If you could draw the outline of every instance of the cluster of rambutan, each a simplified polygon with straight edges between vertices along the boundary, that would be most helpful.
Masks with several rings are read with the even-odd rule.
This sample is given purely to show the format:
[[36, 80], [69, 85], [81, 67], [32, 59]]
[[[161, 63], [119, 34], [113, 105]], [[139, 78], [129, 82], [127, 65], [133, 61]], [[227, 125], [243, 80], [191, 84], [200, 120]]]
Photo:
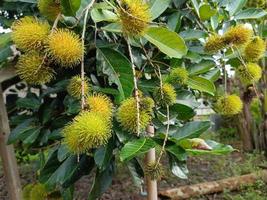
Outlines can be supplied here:
[[[47, 83], [53, 79], [55, 74], [54, 63], [56, 63], [63, 67], [72, 67], [78, 64], [81, 60], [84, 50], [78, 35], [67, 29], [54, 29], [53, 31], [47, 21], [38, 19], [34, 17], [27, 16], [13, 22], [12, 28], [12, 38], [17, 48], [22, 52], [22, 56], [20, 56], [16, 66], [17, 74], [25, 81], [30, 84], [35, 84], [39, 85]], [[38, 5], [40, 12], [50, 20], [54, 20], [60, 12], [60, 3], [53, 0], [39, 0]]]
[[79, 115], [74, 118], [72, 122], [65, 126], [62, 132], [64, 137], [64, 141], [70, 151], [75, 154], [80, 154], [85, 153], [89, 150], [106, 144], [111, 136], [112, 122], [113, 106], [110, 99], [106, 95], [102, 94], [92, 94], [86, 97], [86, 110], [82, 111]]

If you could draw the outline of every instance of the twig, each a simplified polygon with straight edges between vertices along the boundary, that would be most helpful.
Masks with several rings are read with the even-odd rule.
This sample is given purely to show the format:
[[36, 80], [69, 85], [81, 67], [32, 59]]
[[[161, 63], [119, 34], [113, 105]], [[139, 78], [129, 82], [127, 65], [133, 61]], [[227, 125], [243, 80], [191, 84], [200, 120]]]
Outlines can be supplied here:
[[137, 118], [137, 136], [141, 135], [140, 134], [140, 101], [138, 87], [136, 74], [134, 62], [133, 57], [132, 50], [129, 42], [129, 38], [126, 39], [127, 42], [129, 54], [131, 62], [133, 74], [134, 82], [134, 95], [136, 100]]

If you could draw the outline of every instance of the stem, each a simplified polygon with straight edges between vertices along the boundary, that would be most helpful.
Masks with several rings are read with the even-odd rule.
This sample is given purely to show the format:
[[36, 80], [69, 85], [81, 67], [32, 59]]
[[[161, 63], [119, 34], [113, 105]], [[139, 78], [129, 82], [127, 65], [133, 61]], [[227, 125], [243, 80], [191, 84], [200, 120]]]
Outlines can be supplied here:
[[140, 134], [140, 102], [138, 88], [137, 79], [136, 74], [135, 67], [133, 59], [132, 50], [129, 42], [129, 38], [127, 38], [127, 42], [129, 54], [131, 62], [133, 75], [134, 79], [134, 87], [135, 91], [134, 95], [136, 100], [137, 116], [137, 136], [141, 135]]

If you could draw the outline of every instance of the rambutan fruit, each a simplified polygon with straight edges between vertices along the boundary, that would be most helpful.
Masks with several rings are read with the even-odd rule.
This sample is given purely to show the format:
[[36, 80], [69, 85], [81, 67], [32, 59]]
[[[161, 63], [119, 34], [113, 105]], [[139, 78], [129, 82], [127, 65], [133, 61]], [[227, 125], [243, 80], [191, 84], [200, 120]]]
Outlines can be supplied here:
[[158, 87], [156, 88], [153, 94], [155, 102], [159, 105], [163, 107], [165, 107], [167, 105], [169, 106], [174, 104], [176, 101], [176, 92], [174, 88], [171, 84], [167, 83], [164, 83], [162, 87], [162, 88], [162, 92], [160, 87]]
[[249, 42], [253, 34], [253, 30], [247, 27], [243, 24], [240, 24], [234, 27], [230, 27], [226, 32], [223, 37], [224, 42], [228, 45], [232, 45], [239, 46], [244, 45]]
[[61, 0], [38, 0], [38, 8], [41, 14], [47, 18], [48, 20], [53, 21], [56, 19], [57, 15], [61, 12], [60, 1]]
[[155, 162], [151, 162], [147, 164], [146, 165], [144, 168], [144, 172], [145, 176], [150, 178], [152, 180], [160, 180], [162, 176], [164, 173], [164, 171], [162, 165], [160, 163], [158, 164]]
[[220, 97], [217, 101], [214, 107], [216, 111], [217, 112], [222, 115], [235, 115], [241, 112], [243, 107], [243, 103], [240, 98], [240, 97], [234, 94], [232, 95], [225, 95]]
[[255, 37], [247, 44], [244, 50], [244, 58], [248, 61], [255, 62], [257, 61], [264, 56], [265, 49], [265, 47], [266, 49], [264, 40], [259, 37]]
[[[81, 99], [82, 95], [82, 80], [80, 75], [76, 75], [71, 78], [69, 83], [67, 87], [67, 91], [69, 95], [77, 99]], [[87, 77], [85, 77], [84, 82], [84, 91], [86, 97], [91, 89], [91, 85], [90, 87], [89, 81]]]
[[30, 50], [43, 48], [42, 47], [50, 31], [50, 27], [48, 23], [43, 21], [38, 20], [33, 17], [29, 17], [27, 16], [23, 18], [15, 21], [11, 27], [12, 31], [12, 39], [18, 48], [24, 51], [28, 51]]
[[154, 107], [155, 107], [155, 104], [153, 99], [149, 97], [142, 97], [140, 100], [140, 110], [146, 111], [150, 113], [152, 112]]
[[[123, 101], [119, 108], [118, 109], [116, 114], [118, 122], [120, 123], [121, 127], [125, 130], [133, 133], [137, 133], [137, 114], [136, 99], [132, 97]], [[145, 105], [146, 109], [140, 109], [140, 119], [139, 123], [140, 127], [140, 130], [144, 130], [151, 120], [152, 117], [151, 116], [150, 109], [148, 109], [146, 108], [150, 106]]]
[[254, 63], [247, 63], [246, 66], [242, 65], [237, 68], [237, 75], [242, 83], [246, 85], [249, 85], [255, 83], [259, 81], [262, 75], [262, 70], [260, 66], [258, 64]]
[[134, 36], [139, 36], [144, 34], [148, 27], [151, 20], [151, 14], [148, 5], [141, 0], [123, 0], [120, 8], [118, 9], [120, 22], [122, 25], [122, 30], [125, 35]]
[[208, 38], [204, 48], [206, 52], [213, 53], [215, 53], [220, 50], [226, 47], [225, 42], [223, 37], [217, 34], [214, 34], [212, 35]]
[[23, 200], [32, 200], [30, 199], [30, 195], [32, 188], [35, 186], [33, 184], [29, 184], [27, 185], [23, 188], [22, 193]]
[[50, 57], [53, 59], [63, 67], [72, 67], [80, 63], [83, 53], [84, 55], [84, 50], [82, 46], [82, 43], [78, 35], [73, 32], [68, 30], [69, 29], [57, 29], [59, 30], [55, 30], [52, 34], [50, 34], [47, 40], [47, 51]]
[[89, 110], [90, 111], [95, 112], [99, 114], [104, 118], [102, 119], [106, 119], [109, 121], [112, 117], [113, 109], [113, 105], [110, 99], [106, 95], [97, 93], [99, 94], [94, 94], [87, 97], [86, 101], [86, 105]]
[[111, 124], [98, 113], [94, 112], [84, 111], [74, 118], [73, 122], [68, 125], [64, 127], [63, 131], [64, 141], [70, 151], [76, 154], [86, 153], [85, 152], [92, 148], [96, 148], [107, 143], [109, 138], [111, 137]]
[[247, 7], [256, 8], [262, 8], [263, 9], [267, 7], [267, 3], [266, 0], [248, 0], [246, 5]]
[[185, 68], [179, 67], [172, 69], [169, 76], [168, 76], [166, 81], [173, 84], [178, 84], [182, 85], [186, 83], [188, 79], [189, 75], [188, 71]]
[[37, 184], [33, 186], [30, 192], [30, 200], [46, 200], [48, 195], [47, 191], [44, 185], [42, 184]]
[[43, 60], [44, 59], [44, 55], [42, 55], [35, 51], [31, 51], [21, 56], [20, 57], [16, 65], [16, 72], [22, 80], [26, 81], [27, 83], [37, 85], [41, 85], [50, 82], [54, 77], [54, 70], [46, 65]]

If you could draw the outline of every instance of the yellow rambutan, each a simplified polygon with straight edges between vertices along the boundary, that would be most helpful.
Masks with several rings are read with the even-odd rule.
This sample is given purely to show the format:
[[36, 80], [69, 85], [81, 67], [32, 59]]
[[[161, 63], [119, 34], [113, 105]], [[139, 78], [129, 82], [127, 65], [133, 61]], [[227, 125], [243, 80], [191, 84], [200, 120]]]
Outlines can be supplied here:
[[[71, 78], [69, 83], [67, 87], [67, 91], [69, 95], [77, 99], [81, 99], [82, 95], [82, 80], [80, 75], [76, 75]], [[88, 78], [86, 77], [85, 76], [84, 83], [84, 89], [85, 95], [86, 97], [91, 89]]]
[[22, 80], [23, 80], [30, 84], [41, 85], [50, 82], [54, 77], [54, 70], [46, 65], [44, 61], [44, 56], [35, 51], [31, 51], [21, 56], [20, 57], [16, 65], [16, 72]]
[[182, 85], [186, 83], [188, 79], [189, 75], [188, 71], [185, 68], [179, 67], [172, 69], [169, 76], [167, 78], [167, 82], [174, 84], [178, 84]]
[[23, 188], [22, 193], [23, 200], [32, 200], [30, 199], [30, 195], [32, 188], [35, 186], [33, 184], [29, 184], [27, 185]]
[[33, 49], [37, 49], [41, 48], [49, 33], [50, 29], [49, 23], [38, 20], [33, 17], [25, 17], [23, 18], [15, 21], [11, 27], [12, 31], [12, 39], [18, 48], [24, 51], [28, 51]]
[[222, 115], [235, 115], [241, 112], [243, 107], [243, 103], [240, 98], [240, 97], [234, 94], [233, 95], [229, 95], [221, 96], [217, 101], [214, 107], [216, 111], [217, 112]]
[[225, 42], [223, 37], [217, 34], [214, 34], [210, 36], [207, 40], [205, 44], [205, 48], [204, 46], [205, 51], [211, 53], [215, 53], [220, 50], [226, 47]]
[[47, 40], [47, 51], [49, 55], [52, 58], [63, 67], [72, 67], [78, 64], [81, 60], [83, 53], [84, 55], [84, 50], [82, 46], [82, 43], [78, 35], [73, 32], [68, 30], [69, 29], [57, 29], [59, 30], [55, 30], [52, 34], [50, 34]]
[[242, 65], [237, 68], [237, 75], [242, 83], [246, 85], [252, 84], [258, 82], [260, 79], [262, 75], [262, 70], [260, 66], [258, 64], [254, 63], [247, 63], [246, 66]]
[[[137, 133], [137, 114], [136, 99], [132, 97], [123, 101], [119, 108], [118, 109], [116, 114], [117, 118], [118, 121], [123, 129], [130, 132]], [[140, 130], [144, 130], [151, 120], [151, 109], [147, 109], [149, 106], [147, 105], [142, 107], [146, 108], [145, 109], [141, 109], [142, 108], [141, 106], [139, 111], [140, 114]]]
[[265, 47], [266, 49], [264, 40], [259, 37], [255, 37], [247, 44], [244, 50], [244, 58], [248, 61], [257, 61], [264, 56], [265, 49]]
[[263, 9], [267, 7], [267, 3], [266, 0], [248, 0], [246, 5], [247, 7], [256, 8], [262, 8]]
[[136, 36], [143, 35], [148, 27], [151, 20], [151, 14], [148, 5], [141, 0], [123, 0], [121, 6], [118, 10], [119, 18], [122, 25], [122, 29], [124, 34], [131, 36]]
[[107, 143], [109, 138], [111, 137], [111, 124], [98, 113], [94, 112], [84, 111], [74, 118], [73, 122], [64, 127], [63, 131], [64, 141], [70, 151], [76, 154], [86, 153], [85, 152], [92, 148], [96, 148]]
[[30, 192], [30, 200], [46, 200], [48, 195], [47, 191], [44, 185], [42, 184], [37, 184], [33, 186]]
[[252, 29], [251, 29], [247, 27], [243, 24], [240, 24], [234, 27], [230, 27], [226, 32], [223, 37], [225, 43], [229, 45], [234, 45], [238, 46], [243, 45], [250, 41], [251, 37], [252, 37], [253, 33]]
[[158, 87], [156, 88], [153, 94], [155, 102], [159, 105], [165, 107], [167, 105], [173, 105], [176, 101], [176, 92], [174, 88], [171, 84], [165, 83], [164, 83], [162, 87], [162, 88], [162, 92], [160, 87]]
[[47, 19], [52, 21], [56, 19], [57, 15], [61, 12], [60, 1], [61, 0], [38, 0], [38, 8], [41, 14], [47, 18]]
[[162, 165], [160, 163], [158, 164], [155, 162], [151, 162], [147, 164], [146, 165], [144, 168], [144, 172], [145, 176], [150, 178], [152, 180], [160, 180], [162, 176], [164, 173], [164, 171]]
[[89, 96], [88, 96], [86, 100], [86, 105], [89, 110], [93, 112], [95, 112], [101, 115], [103, 118], [104, 119], [110, 120], [112, 116], [113, 110], [113, 105], [110, 99], [106, 95], [102, 94], [94, 94]]

